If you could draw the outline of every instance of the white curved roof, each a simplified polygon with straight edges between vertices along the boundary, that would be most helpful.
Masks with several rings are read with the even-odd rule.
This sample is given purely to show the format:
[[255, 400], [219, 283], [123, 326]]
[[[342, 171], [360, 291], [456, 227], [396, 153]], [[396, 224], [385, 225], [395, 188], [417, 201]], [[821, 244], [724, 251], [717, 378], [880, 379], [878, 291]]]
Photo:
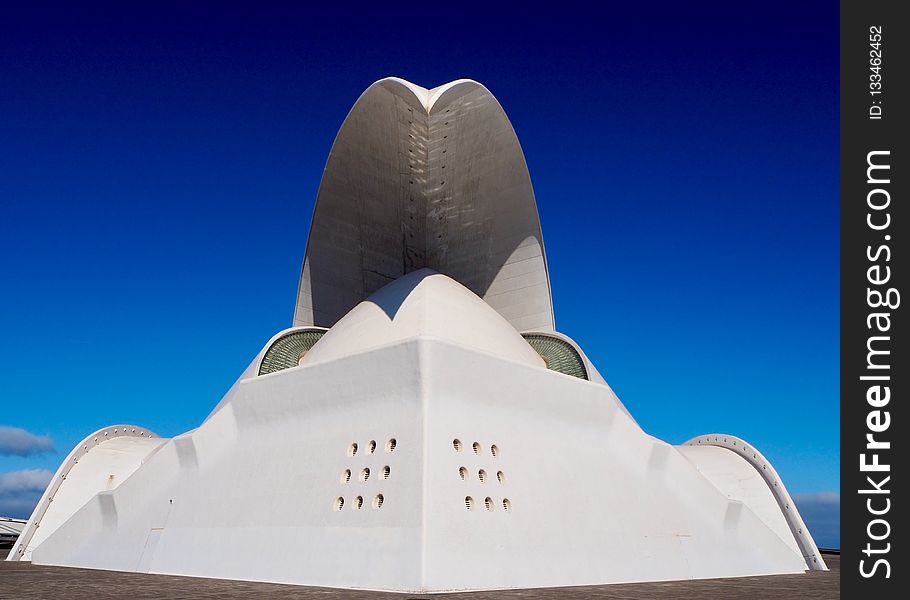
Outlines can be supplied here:
[[452, 279], [429, 269], [421, 269], [399, 279], [376, 292], [359, 304], [333, 326], [306, 354], [302, 364], [335, 359], [418, 336], [442, 339], [504, 358], [536, 366], [546, 366], [537, 353], [506, 320], [472, 292]]
[[362, 94], [343, 123], [328, 158], [313, 215], [299, 287], [293, 325], [331, 327], [355, 305], [386, 284], [410, 272], [426, 267], [447, 275], [469, 288], [507, 319], [515, 329], [553, 331], [554, 322], [547, 269], [535, 198], [520, 144], [501, 106], [485, 87], [471, 80], [458, 80], [430, 90], [394, 77], [375, 82]]
[[145, 429], [131, 425], [119, 424], [100, 429], [84, 439], [70, 452], [53, 477], [11, 552], [9, 560], [30, 560], [32, 551], [59, 528], [79, 509], [100, 492], [109, 491], [117, 487], [141, 466], [146, 458], [168, 441]]

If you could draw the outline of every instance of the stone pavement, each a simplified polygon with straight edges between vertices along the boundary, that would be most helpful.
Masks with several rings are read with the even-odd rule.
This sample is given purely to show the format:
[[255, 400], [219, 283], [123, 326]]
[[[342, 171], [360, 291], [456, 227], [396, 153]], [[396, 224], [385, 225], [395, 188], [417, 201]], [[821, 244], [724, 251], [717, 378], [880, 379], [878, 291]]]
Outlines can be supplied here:
[[[435, 595], [398, 594], [194, 578], [40, 566], [24, 563], [0, 561], [0, 598], [14, 600], [51, 599], [124, 599], [135, 600], [148, 598], [187, 599], [249, 599], [253, 598], [315, 600], [343, 600], [431, 598], [449, 600], [574, 600], [591, 599], [614, 600], [643, 600], [647, 599], [698, 600], [734, 598], [748, 600], [828, 600], [840, 597], [839, 574], [841, 557], [827, 553], [824, 557], [831, 571], [791, 575], [594, 586], [460, 593]], [[7, 552], [0, 549], [0, 557]]]

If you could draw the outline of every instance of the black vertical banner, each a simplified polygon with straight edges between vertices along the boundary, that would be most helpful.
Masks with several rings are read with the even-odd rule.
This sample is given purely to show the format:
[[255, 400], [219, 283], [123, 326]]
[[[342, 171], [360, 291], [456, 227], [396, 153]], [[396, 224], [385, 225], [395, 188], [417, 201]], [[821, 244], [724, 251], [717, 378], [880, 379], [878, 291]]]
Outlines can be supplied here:
[[843, 598], [905, 598], [910, 588], [910, 568], [903, 562], [907, 503], [908, 476], [905, 461], [908, 452], [907, 411], [902, 407], [910, 398], [910, 367], [905, 350], [908, 343], [907, 313], [910, 296], [902, 297], [910, 268], [906, 254], [910, 225], [906, 204], [909, 167], [907, 119], [910, 103], [905, 86], [910, 69], [910, 20], [898, 18], [904, 3], [854, 0], [841, 3], [841, 437], [842, 480], [841, 485], [841, 573]]

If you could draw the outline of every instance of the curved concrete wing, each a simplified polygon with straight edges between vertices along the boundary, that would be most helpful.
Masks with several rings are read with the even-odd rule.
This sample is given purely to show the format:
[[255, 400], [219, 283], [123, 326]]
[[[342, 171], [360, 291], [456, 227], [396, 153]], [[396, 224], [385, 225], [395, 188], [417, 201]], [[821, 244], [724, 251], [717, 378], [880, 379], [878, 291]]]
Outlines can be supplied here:
[[430, 91], [395, 77], [375, 82], [362, 94], [343, 123], [327, 161], [312, 220], [294, 317], [294, 326], [318, 325], [328, 328], [361, 301], [386, 284], [410, 272], [426, 267], [450, 276], [485, 300], [518, 330], [553, 331], [554, 322], [547, 269], [535, 198], [524, 157], [512, 126], [499, 103], [482, 84], [462, 79]]
[[787, 543], [803, 556], [809, 570], [828, 570], [826, 565], [810, 533], [778, 474], [769, 461], [756, 449], [738, 437], [725, 434], [710, 434], [693, 438], [676, 448], [693, 463], [699, 471], [727, 496], [744, 503]]
[[103, 428], [93, 433], [77, 444], [58, 469], [6, 560], [31, 560], [32, 550], [38, 546], [63, 524], [80, 508], [98, 493], [113, 490], [141, 466], [144, 460], [167, 440], [143, 428], [122, 424]]

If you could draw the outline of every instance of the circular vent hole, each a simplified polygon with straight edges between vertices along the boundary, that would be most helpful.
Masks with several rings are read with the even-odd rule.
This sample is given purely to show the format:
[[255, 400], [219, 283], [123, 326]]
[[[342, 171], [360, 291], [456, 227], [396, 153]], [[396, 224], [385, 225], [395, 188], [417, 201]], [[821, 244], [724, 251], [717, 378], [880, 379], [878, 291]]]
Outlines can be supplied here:
[[481, 451], [481, 446], [478, 442], [474, 442], [472, 445], [473, 450], [476, 455], [480, 455]]
[[348, 451], [348, 455], [350, 456], [354, 456], [357, 454], [358, 448], [358, 444], [356, 443], [352, 443], [349, 448]]
[[465, 499], [465, 506], [467, 510], [473, 510], [474, 505], [474, 501], [472, 497], [470, 496], [466, 496]]
[[505, 476], [503, 472], [504, 471], [498, 471], [496, 476], [499, 483], [505, 483]]
[[341, 479], [342, 483], [346, 483], [350, 481], [352, 474], [351, 470], [350, 469], [346, 469], [342, 474]]
[[389, 478], [390, 474], [390, 467], [387, 465], [383, 467], [382, 474], [382, 478], [383, 480], [387, 480]]
[[468, 470], [463, 466], [459, 468], [459, 475], [462, 480], [467, 480]]
[[499, 455], [499, 451], [498, 446], [494, 444], [494, 445], [491, 446], [491, 453], [493, 457], [498, 457]]
[[490, 497], [486, 497], [484, 501], [484, 505], [486, 510], [488, 511], [492, 511], [494, 506], [494, 504], [491, 498]]
[[507, 499], [503, 499], [502, 503], [503, 505], [503, 509], [508, 512], [511, 511], [512, 506], [510, 500], [506, 498]]
[[386, 451], [388, 452], [392, 452], [396, 449], [397, 445], [397, 442], [395, 438], [392, 438], [387, 442], [386, 447]]
[[373, 503], [373, 507], [374, 509], [378, 509], [382, 507], [384, 500], [384, 496], [381, 494], [379, 494], [374, 497]]
[[339, 497], [335, 500], [334, 505], [334, 510], [337, 511], [341, 511], [344, 505], [344, 499], [343, 497]]
[[368, 444], [367, 450], [367, 454], [372, 454], [376, 451], [377, 444], [375, 440], [371, 440]]
[[370, 469], [368, 468], [363, 468], [360, 474], [360, 480], [364, 482], [368, 480], [370, 476]]
[[363, 500], [362, 496], [357, 496], [355, 500], [355, 506], [358, 510], [362, 508], [363, 504]]
[[462, 442], [459, 439], [455, 438], [452, 443], [454, 450], [457, 452], [461, 452], [463, 448]]
[[482, 469], [478, 471], [478, 477], [481, 483], [484, 483], [486, 480], [486, 471]]

